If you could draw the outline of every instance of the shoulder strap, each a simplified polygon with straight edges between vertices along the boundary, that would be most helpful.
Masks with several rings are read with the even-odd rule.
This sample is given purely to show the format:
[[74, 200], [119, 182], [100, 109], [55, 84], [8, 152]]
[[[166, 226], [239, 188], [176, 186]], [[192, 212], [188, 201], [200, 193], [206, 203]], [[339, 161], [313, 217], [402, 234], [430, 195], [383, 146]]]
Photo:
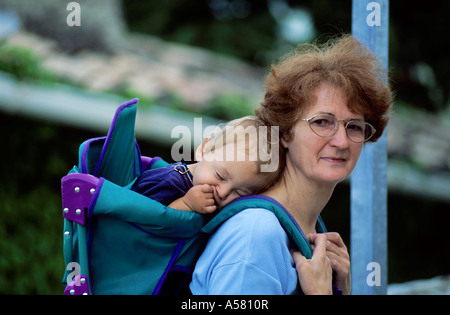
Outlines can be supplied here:
[[[274, 199], [266, 196], [257, 195], [245, 196], [234, 201], [221, 210], [217, 215], [202, 228], [202, 233], [211, 234], [218, 229], [221, 224], [231, 217], [244, 209], [253, 208], [263, 208], [272, 211], [276, 216], [287, 233], [296, 244], [304, 256], [309, 259], [312, 257], [312, 249], [306, 237], [298, 224], [288, 211], [278, 202]], [[320, 216], [319, 216], [316, 228], [317, 232], [322, 233], [326, 232], [325, 226]]]

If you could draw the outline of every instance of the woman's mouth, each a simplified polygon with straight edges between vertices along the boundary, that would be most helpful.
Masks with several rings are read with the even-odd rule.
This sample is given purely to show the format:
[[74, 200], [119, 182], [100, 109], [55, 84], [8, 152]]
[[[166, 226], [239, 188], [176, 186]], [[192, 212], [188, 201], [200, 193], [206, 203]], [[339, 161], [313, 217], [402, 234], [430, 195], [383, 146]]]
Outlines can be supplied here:
[[342, 164], [346, 162], [347, 160], [345, 158], [337, 157], [322, 157], [321, 159], [331, 164], [336, 165]]

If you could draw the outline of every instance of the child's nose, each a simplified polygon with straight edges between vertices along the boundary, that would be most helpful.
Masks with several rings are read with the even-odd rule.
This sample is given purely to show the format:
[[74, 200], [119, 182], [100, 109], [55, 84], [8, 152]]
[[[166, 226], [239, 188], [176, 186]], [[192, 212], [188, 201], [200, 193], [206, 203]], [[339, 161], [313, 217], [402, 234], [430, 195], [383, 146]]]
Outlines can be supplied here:
[[221, 200], [225, 200], [228, 196], [230, 193], [230, 189], [225, 185], [219, 185], [215, 187], [217, 194], [217, 195], [220, 199]]

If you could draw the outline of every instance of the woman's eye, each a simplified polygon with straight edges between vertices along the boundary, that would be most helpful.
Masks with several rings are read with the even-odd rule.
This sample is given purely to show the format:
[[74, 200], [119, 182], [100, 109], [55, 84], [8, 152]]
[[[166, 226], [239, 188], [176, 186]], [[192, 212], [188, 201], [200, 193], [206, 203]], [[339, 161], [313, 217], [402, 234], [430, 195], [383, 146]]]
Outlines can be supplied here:
[[350, 123], [347, 127], [347, 129], [357, 132], [363, 132], [364, 128], [364, 127], [358, 124], [352, 124]]
[[321, 119], [317, 119], [313, 121], [312, 120], [312, 125], [313, 124], [319, 127], [328, 127], [334, 123], [332, 121], [328, 119], [320, 118]]

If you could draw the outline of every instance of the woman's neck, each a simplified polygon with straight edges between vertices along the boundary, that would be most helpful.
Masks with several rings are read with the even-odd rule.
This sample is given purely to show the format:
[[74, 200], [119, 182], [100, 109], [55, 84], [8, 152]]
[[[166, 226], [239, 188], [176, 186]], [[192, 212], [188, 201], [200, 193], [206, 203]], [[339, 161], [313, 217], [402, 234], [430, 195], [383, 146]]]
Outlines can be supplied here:
[[300, 226], [304, 234], [307, 235], [315, 232], [315, 227], [318, 217], [330, 198], [334, 190], [335, 184], [326, 184], [309, 181], [300, 174], [296, 174], [287, 168], [284, 172], [281, 180], [262, 194], [275, 199], [283, 205], [291, 214]]

